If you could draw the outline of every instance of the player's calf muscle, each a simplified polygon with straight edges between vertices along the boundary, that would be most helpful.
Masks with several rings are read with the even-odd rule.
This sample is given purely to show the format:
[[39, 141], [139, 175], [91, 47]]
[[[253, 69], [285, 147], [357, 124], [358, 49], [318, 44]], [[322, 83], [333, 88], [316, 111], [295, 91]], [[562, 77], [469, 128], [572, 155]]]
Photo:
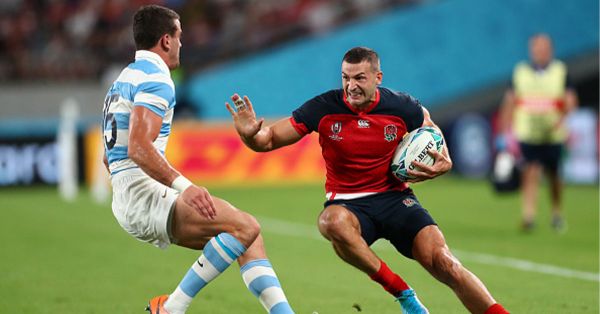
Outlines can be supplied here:
[[448, 250], [441, 249], [436, 251], [433, 255], [431, 268], [430, 272], [434, 273], [435, 277], [441, 281], [451, 286], [455, 285], [459, 282], [463, 272], [462, 266], [458, 260], [453, 256], [451, 254]]

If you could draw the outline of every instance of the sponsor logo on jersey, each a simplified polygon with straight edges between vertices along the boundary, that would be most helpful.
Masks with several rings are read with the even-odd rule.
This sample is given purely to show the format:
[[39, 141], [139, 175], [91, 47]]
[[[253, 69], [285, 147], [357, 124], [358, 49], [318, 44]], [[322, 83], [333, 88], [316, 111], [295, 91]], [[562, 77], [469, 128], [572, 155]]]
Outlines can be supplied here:
[[329, 136], [332, 140], [339, 141], [343, 139], [343, 137], [339, 136], [340, 131], [341, 133], [342, 127], [342, 123], [340, 122], [336, 122], [332, 124], [331, 129], [331, 130], [333, 134]]
[[389, 124], [385, 126], [384, 131], [384, 137], [386, 141], [390, 142], [394, 141], [397, 137], [397, 128], [396, 126], [392, 124]]
[[402, 201], [405, 206], [407, 207], [411, 207], [416, 204], [415, 200], [408, 198]]
[[358, 122], [358, 128], [370, 128], [370, 124], [368, 120], [359, 119]]

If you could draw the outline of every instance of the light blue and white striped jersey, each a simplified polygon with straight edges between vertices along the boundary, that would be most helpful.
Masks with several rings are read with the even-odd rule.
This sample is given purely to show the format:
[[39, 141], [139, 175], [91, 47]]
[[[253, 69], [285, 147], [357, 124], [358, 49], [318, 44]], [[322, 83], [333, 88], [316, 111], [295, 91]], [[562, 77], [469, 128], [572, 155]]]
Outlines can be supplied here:
[[153, 143], [154, 147], [164, 155], [171, 127], [175, 103], [175, 87], [166, 63], [154, 52], [143, 50], [138, 50], [135, 55], [135, 61], [125, 68], [110, 88], [105, 99], [103, 113], [103, 133], [105, 149], [109, 164], [111, 176], [121, 171], [138, 167], [128, 156], [129, 119], [134, 106], [143, 106], [162, 117], [162, 126], [159, 134]]

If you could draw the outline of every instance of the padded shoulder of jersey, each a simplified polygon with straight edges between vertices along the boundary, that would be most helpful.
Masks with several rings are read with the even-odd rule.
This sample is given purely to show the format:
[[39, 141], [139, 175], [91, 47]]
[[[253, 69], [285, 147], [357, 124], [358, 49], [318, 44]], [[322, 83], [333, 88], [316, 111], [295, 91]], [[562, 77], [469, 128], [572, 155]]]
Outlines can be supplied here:
[[344, 104], [343, 97], [343, 92], [340, 88], [339, 89], [331, 90], [317, 96], [309, 100], [293, 112], [293, 117], [296, 122], [304, 124], [310, 131], [317, 131], [320, 120], [327, 115], [332, 114], [353, 114], [351, 110]]
[[405, 122], [409, 132], [419, 127], [423, 124], [424, 115], [422, 106], [418, 100], [409, 94], [392, 90], [384, 87], [379, 87], [380, 95], [380, 102], [371, 113], [376, 114], [391, 115], [401, 117]]

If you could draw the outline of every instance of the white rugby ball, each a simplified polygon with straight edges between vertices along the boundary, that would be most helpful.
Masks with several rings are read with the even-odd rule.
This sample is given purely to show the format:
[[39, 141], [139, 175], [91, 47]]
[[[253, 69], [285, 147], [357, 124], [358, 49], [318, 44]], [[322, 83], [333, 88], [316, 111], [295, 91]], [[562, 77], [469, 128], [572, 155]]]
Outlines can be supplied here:
[[417, 166], [412, 165], [412, 161], [417, 161], [429, 166], [434, 165], [434, 160], [428, 152], [431, 149], [442, 152], [444, 144], [443, 136], [438, 129], [431, 127], [420, 127], [405, 135], [402, 140], [398, 145], [392, 159], [391, 166], [391, 170], [393, 175], [402, 181], [406, 181], [415, 178], [408, 174], [408, 170], [419, 170]]

